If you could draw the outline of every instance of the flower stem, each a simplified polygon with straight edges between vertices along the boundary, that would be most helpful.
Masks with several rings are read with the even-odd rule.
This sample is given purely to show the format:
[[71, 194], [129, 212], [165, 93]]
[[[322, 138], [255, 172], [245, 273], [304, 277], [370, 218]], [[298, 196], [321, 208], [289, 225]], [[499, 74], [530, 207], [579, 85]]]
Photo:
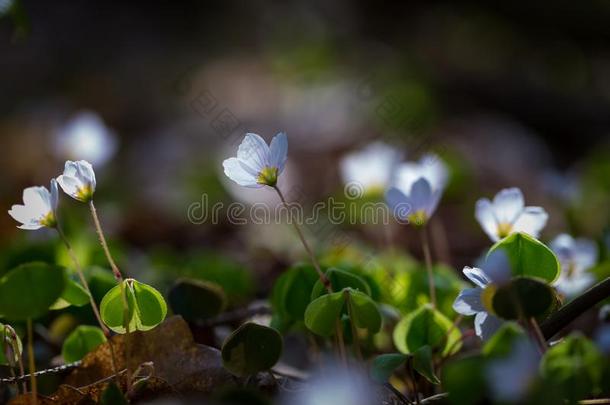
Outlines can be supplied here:
[[351, 329], [353, 346], [356, 357], [360, 361], [362, 361], [362, 355], [358, 339], [358, 331], [354, 321], [353, 306], [349, 290], [345, 289], [344, 292], [345, 301], [349, 318]]
[[[11, 346], [17, 360], [21, 377], [25, 375], [25, 371], [23, 362], [22, 355], [19, 350], [19, 346], [18, 339], [17, 335], [15, 331], [9, 324], [4, 327], [9, 331], [10, 334]], [[27, 394], [27, 384], [23, 380], [22, 385], [23, 394]]]
[[125, 289], [125, 285], [122, 274], [115, 262], [111, 254], [102, 229], [93, 200], [89, 200], [89, 205], [98, 237], [106, 257], [110, 265], [116, 281], [120, 287], [123, 310], [123, 320], [126, 331], [125, 338], [125, 362], [127, 370], [127, 380], [128, 390], [130, 387], [130, 383], [129, 360], [130, 356], [129, 345], [130, 336], [129, 323], [129, 306]]
[[32, 322], [31, 318], [28, 318], [27, 323], [28, 345], [28, 352], [29, 370], [30, 376], [31, 392], [32, 404], [37, 405], [38, 401], [37, 394], [38, 393], [37, 386], [37, 382], [35, 374], [35, 364], [33, 344], [33, 329]]
[[111, 335], [109, 330], [104, 323], [101, 318], [97, 304], [94, 299], [87, 281], [85, 277], [79, 261], [72, 247], [58, 222], [56, 228], [56, 229], [67, 250], [70, 257], [76, 269], [81, 284], [86, 291], [89, 297], [91, 306], [96, 319], [106, 338], [110, 349], [113, 372], [117, 379], [117, 385], [118, 383], [118, 372], [116, 356], [113, 344], [111, 340]]
[[428, 274], [428, 282], [431, 305], [436, 309], [436, 292], [435, 283], [432, 265], [432, 261], [429, 243], [429, 239], [427, 229], [425, 226], [423, 226], [420, 233], [422, 246], [423, 251], [426, 265], [426, 269]]
[[[332, 293], [332, 287], [330, 281], [327, 276], [323, 273], [319, 264], [313, 252], [305, 238], [297, 222], [292, 220], [291, 217], [291, 221], [304, 247], [310, 258], [313, 265], [317, 272], [321, 282], [329, 293]], [[272, 187], [275, 189], [282, 203], [286, 208], [290, 214], [289, 206], [283, 194], [277, 186]]]

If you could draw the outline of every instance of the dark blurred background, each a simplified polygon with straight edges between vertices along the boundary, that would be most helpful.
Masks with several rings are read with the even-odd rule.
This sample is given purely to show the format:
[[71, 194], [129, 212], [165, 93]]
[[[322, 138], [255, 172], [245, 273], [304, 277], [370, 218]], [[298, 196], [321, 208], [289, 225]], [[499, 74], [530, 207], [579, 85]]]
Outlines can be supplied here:
[[[342, 192], [338, 163], [343, 155], [376, 139], [398, 147], [413, 159], [426, 152], [437, 151], [451, 167], [452, 179], [438, 216], [446, 228], [451, 254], [443, 256], [455, 266], [469, 265], [489, 242], [474, 219], [474, 201], [483, 196], [492, 197], [501, 187], [522, 187], [528, 205], [543, 205], [552, 216], [542, 238], [548, 240], [562, 230], [601, 239], [609, 222], [610, 162], [610, 2], [605, 1], [459, 2], [287, 1], [134, 2], [0, 1], [0, 172], [0, 212], [20, 201], [23, 187], [46, 183], [61, 172], [65, 158], [94, 160], [98, 179], [97, 203], [114, 244], [123, 244], [131, 261], [144, 260], [136, 252], [211, 250], [224, 252], [252, 265], [291, 258], [301, 248], [287, 243], [288, 227], [236, 227], [224, 221], [217, 225], [190, 223], [187, 208], [206, 192], [211, 201], [274, 201], [273, 193], [241, 190], [223, 178], [221, 161], [233, 154], [245, 131], [257, 132], [267, 139], [282, 130], [289, 135], [289, 165], [283, 180], [286, 188], [297, 183], [310, 203]], [[90, 147], [62, 141], [62, 136], [83, 113], [94, 130], [111, 132], [104, 144]], [[62, 198], [62, 215], [73, 235], [88, 221], [84, 205]], [[9, 215], [0, 215], [0, 243], [45, 237], [18, 231]], [[378, 242], [364, 231], [348, 229], [369, 246]]]

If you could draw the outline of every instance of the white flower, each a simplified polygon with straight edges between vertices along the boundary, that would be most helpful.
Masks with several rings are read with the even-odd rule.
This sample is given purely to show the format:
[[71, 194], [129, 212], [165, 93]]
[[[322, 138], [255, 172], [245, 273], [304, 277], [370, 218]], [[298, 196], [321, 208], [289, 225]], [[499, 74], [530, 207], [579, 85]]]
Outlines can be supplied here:
[[56, 140], [56, 147], [57, 153], [61, 158], [74, 159], [76, 158], [83, 159], [97, 166], [102, 166], [113, 156], [116, 151], [118, 142], [116, 134], [106, 126], [100, 117], [96, 113], [86, 111], [78, 114], [59, 130]]
[[[426, 223], [436, 210], [448, 179], [448, 172], [444, 163], [436, 155], [426, 155], [418, 162], [410, 162], [401, 164], [397, 170], [393, 185], [386, 193], [386, 200], [393, 213], [400, 220], [406, 219], [416, 225], [422, 225]], [[408, 210], [403, 209], [408, 206]]]
[[64, 173], [57, 177], [57, 181], [65, 193], [77, 200], [84, 202], [90, 201], [93, 197], [96, 186], [95, 174], [91, 164], [85, 160], [81, 160], [76, 162], [68, 161], [65, 164]]
[[580, 238], [576, 239], [567, 234], [560, 234], [550, 243], [550, 247], [556, 254], [561, 265], [561, 273], [555, 284], [558, 290], [568, 297], [572, 297], [584, 291], [594, 283], [595, 279], [594, 275], [586, 271], [596, 264], [598, 256], [598, 250], [594, 241]]
[[486, 340], [490, 338], [497, 330], [502, 325], [503, 321], [497, 317], [489, 313], [487, 308], [484, 306], [482, 296], [484, 290], [491, 284], [498, 285], [503, 284], [509, 281], [511, 277], [511, 270], [509, 261], [504, 252], [497, 250], [489, 255], [484, 265], [485, 269], [466, 267], [463, 270], [464, 275], [476, 285], [476, 287], [462, 290], [454, 302], [453, 309], [460, 314], [470, 316], [475, 314], [475, 332], [481, 339]]
[[238, 148], [237, 157], [226, 159], [223, 163], [225, 174], [233, 181], [242, 186], [253, 188], [258, 188], [266, 185], [273, 187], [277, 184], [278, 177], [283, 172], [287, 158], [287, 152], [288, 144], [286, 134], [282, 133], [277, 134], [272, 140], [269, 146], [258, 134], [248, 133]]
[[25, 230], [36, 230], [42, 227], [56, 227], [56, 211], [58, 203], [58, 190], [56, 181], [52, 178], [50, 186], [50, 193], [45, 186], [32, 187], [26, 188], [23, 192], [23, 199], [24, 205], [14, 205], [8, 212], [13, 218], [23, 224], [18, 227]]
[[362, 150], [349, 154], [342, 159], [340, 163], [340, 171], [344, 184], [356, 183], [362, 187], [364, 191], [370, 193], [378, 191], [382, 192], [389, 185], [393, 171], [400, 161], [401, 154], [396, 149], [381, 142], [375, 142], [367, 146]]
[[504, 402], [518, 402], [527, 394], [538, 374], [538, 369], [541, 357], [539, 352], [531, 341], [525, 337], [519, 337], [512, 345], [511, 350], [507, 357], [491, 361], [486, 368], [486, 375], [492, 394], [496, 400]]
[[308, 381], [307, 387], [294, 393], [287, 393], [280, 398], [280, 404], [285, 405], [341, 405], [345, 404], [354, 405], [367, 405], [378, 403], [375, 393], [375, 387], [373, 386], [369, 377], [359, 370], [337, 368], [332, 366], [320, 372], [314, 373]]
[[497, 193], [492, 203], [489, 199], [484, 198], [477, 201], [475, 212], [475, 216], [483, 229], [492, 240], [496, 242], [515, 232], [523, 232], [537, 238], [544, 227], [548, 219], [548, 215], [544, 209], [540, 207], [525, 207], [523, 195], [520, 189], [516, 188], [504, 189]]

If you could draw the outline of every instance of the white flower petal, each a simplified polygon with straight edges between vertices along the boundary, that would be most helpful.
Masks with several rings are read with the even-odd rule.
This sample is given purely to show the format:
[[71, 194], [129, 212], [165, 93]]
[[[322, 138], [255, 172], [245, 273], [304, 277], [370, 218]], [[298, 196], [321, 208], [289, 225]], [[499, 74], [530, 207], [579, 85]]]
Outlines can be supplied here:
[[484, 307], [481, 300], [481, 296], [482, 288], [469, 288], [461, 291], [455, 300], [453, 304], [453, 309], [458, 313], [469, 316], [471, 315], [475, 315], [476, 313], [485, 311]]
[[440, 157], [434, 154], [427, 154], [421, 158], [419, 163], [420, 167], [421, 175], [428, 180], [433, 190], [444, 189], [447, 183], [449, 175], [447, 167]]
[[242, 161], [255, 170], [259, 172], [266, 166], [270, 164], [270, 152], [269, 147], [263, 139], [258, 134], [248, 133], [238, 148], [237, 158]]
[[584, 239], [577, 239], [575, 242], [573, 260], [575, 264], [579, 269], [586, 270], [596, 265], [598, 258], [598, 248], [595, 242], [590, 240]]
[[356, 182], [363, 186], [367, 190], [375, 187], [384, 188], [389, 185], [394, 170], [400, 159], [401, 155], [396, 149], [381, 142], [375, 142], [356, 152], [351, 153], [340, 160], [340, 170], [342, 179], [345, 184]]
[[463, 273], [468, 279], [481, 288], [485, 288], [491, 281], [487, 276], [484, 271], [478, 268], [464, 267]]
[[475, 322], [475, 334], [485, 341], [492, 337], [495, 333], [501, 326], [504, 322], [502, 320], [496, 317], [485, 312], [480, 312], [476, 314], [474, 324]]
[[258, 188], [263, 186], [257, 183], [257, 177], [253, 175], [245, 169], [241, 161], [237, 158], [229, 158], [224, 161], [223, 164], [225, 174], [232, 180], [239, 185], [247, 187]]
[[58, 205], [58, 201], [59, 197], [58, 186], [56, 179], [51, 179], [50, 184], [50, 197], [51, 209], [56, 212]]
[[44, 187], [37, 186], [35, 187], [30, 187], [26, 188], [23, 192], [23, 200], [24, 204], [33, 217], [41, 217], [45, 215], [51, 211], [50, 196], [48, 190]]
[[475, 209], [475, 217], [483, 229], [486, 234], [495, 242], [499, 241], [498, 233], [496, 217], [495, 217], [493, 205], [489, 199], [484, 198], [477, 201]]
[[512, 270], [510, 261], [506, 253], [500, 249], [496, 249], [487, 257], [483, 266], [483, 270], [487, 278], [492, 282], [496, 284], [503, 284], [509, 281], [512, 277]]
[[396, 187], [391, 187], [385, 194], [386, 202], [392, 213], [395, 218], [399, 220], [405, 220], [409, 215], [413, 213], [412, 205], [409, 197]]
[[524, 208], [524, 199], [521, 190], [517, 188], [507, 188], [509, 189], [504, 189], [497, 193], [493, 201], [494, 213], [498, 223], [506, 223], [513, 224]]
[[514, 223], [513, 228], [513, 232], [523, 232], [537, 238], [546, 224], [548, 219], [548, 215], [544, 209], [540, 207], [526, 207], [518, 217]]
[[80, 186], [80, 182], [74, 177], [63, 175], [59, 175], [56, 180], [59, 185], [65, 193], [74, 198], [77, 195], [78, 189]]
[[413, 206], [413, 211], [417, 212], [421, 210], [427, 212], [432, 202], [432, 190], [430, 184], [426, 179], [422, 177], [417, 180], [413, 185], [411, 189], [409, 194], [409, 198]]
[[276, 135], [272, 140], [270, 144], [270, 166], [279, 168], [278, 173], [280, 175], [285, 166], [287, 159], [288, 142], [286, 134], [282, 132]]

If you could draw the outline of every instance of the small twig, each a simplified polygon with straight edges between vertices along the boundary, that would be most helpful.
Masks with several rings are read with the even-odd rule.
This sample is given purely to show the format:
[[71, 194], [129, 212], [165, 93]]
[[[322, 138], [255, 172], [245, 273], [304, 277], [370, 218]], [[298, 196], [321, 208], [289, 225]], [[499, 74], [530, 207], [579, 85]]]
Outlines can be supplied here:
[[583, 294], [564, 306], [552, 315], [544, 322], [539, 326], [546, 340], [550, 339], [578, 317], [591, 308], [606, 298], [610, 297], [610, 276], [588, 290]]
[[[33, 374], [37, 377], [42, 376], [48, 374], [59, 373], [71, 370], [78, 367], [82, 364], [82, 361], [78, 361], [76, 362], [64, 365], [49, 369], [39, 370]], [[26, 381], [32, 376], [29, 374], [26, 374], [12, 378], [4, 378], [0, 379], [0, 384], [12, 384], [18, 382]]]
[[421, 405], [429, 404], [433, 402], [441, 400], [446, 398], [450, 395], [447, 393], [440, 393], [435, 395], [434, 395], [424, 399], [421, 401]]

